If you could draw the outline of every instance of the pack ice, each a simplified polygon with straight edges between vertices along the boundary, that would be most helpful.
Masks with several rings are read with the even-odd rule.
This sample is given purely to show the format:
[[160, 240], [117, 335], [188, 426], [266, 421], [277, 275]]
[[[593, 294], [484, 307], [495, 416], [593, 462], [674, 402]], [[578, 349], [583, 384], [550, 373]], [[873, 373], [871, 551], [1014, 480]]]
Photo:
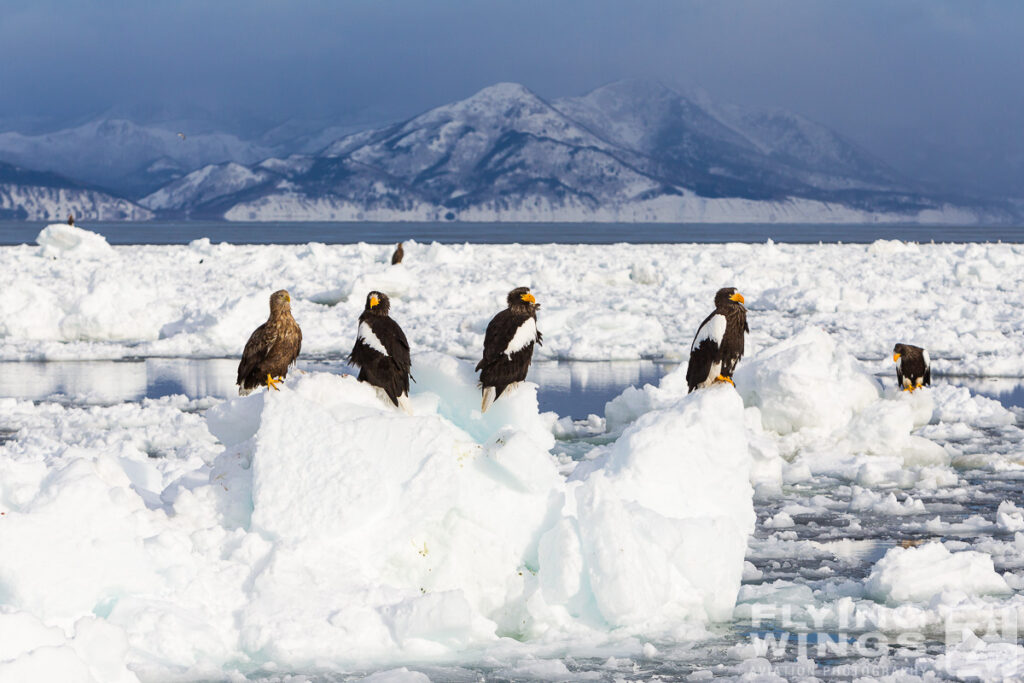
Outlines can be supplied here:
[[704, 244], [632, 245], [454, 245], [405, 243], [406, 258], [400, 266], [390, 266], [391, 245], [231, 245], [198, 240], [187, 246], [108, 246], [101, 236], [62, 224], [44, 228], [36, 244], [1, 248], [0, 358], [13, 360], [236, 355], [252, 330], [266, 319], [268, 294], [282, 288], [290, 290], [306, 356], [348, 353], [366, 293], [374, 288], [392, 297], [392, 316], [401, 323], [414, 350], [434, 350], [467, 359], [479, 357], [487, 322], [503, 305], [509, 289], [529, 285], [543, 306], [539, 320], [545, 343], [534, 352], [539, 359], [612, 360], [660, 357], [685, 361], [697, 325], [710, 311], [714, 292], [723, 285], [737, 286], [751, 304], [749, 354], [787, 339], [808, 325], [830, 330], [857, 358], [872, 359], [872, 371], [892, 371], [891, 350], [896, 339], [925, 346], [931, 354], [934, 375], [1024, 376], [1024, 322], [1018, 314], [1018, 294], [1024, 287], [1024, 244], [910, 244], [882, 241], [869, 245]]
[[551, 454], [554, 415], [538, 413], [535, 385], [525, 384], [482, 416], [471, 364], [432, 352], [414, 357], [414, 416], [395, 411], [350, 375], [298, 374], [279, 392], [262, 392], [215, 405], [176, 398], [87, 409], [5, 400], [0, 413], [25, 425], [0, 457], [0, 630], [18, 635], [0, 643], [0, 680], [23, 680], [26, 673], [47, 672], [72, 681], [220, 677], [229, 672], [312, 670], [479, 657], [482, 652], [514, 651], [664, 634], [694, 637], [707, 622], [729, 619], [740, 582], [746, 541], [754, 522], [742, 399], [729, 387], [719, 387], [674, 400], [636, 419], [604, 453], [565, 479]]

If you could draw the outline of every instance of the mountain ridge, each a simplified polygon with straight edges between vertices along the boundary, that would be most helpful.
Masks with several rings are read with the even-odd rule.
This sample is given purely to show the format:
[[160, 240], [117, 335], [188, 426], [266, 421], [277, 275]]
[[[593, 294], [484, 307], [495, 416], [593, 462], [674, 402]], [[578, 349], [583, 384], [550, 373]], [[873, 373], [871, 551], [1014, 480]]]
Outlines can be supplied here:
[[[317, 154], [268, 159], [249, 168], [255, 179], [234, 192], [225, 172], [195, 171], [182, 182], [141, 200], [142, 205], [234, 220], [343, 220], [764, 221], [968, 221], [1009, 219], [1012, 210], [978, 203], [954, 203], [924, 192], [877, 159], [828, 128], [787, 111], [704, 104], [654, 81], [619, 81], [578, 97], [547, 101], [519, 83], [497, 83], [466, 98], [434, 108], [398, 123], [344, 136]], [[199, 172], [217, 180], [200, 182]]]

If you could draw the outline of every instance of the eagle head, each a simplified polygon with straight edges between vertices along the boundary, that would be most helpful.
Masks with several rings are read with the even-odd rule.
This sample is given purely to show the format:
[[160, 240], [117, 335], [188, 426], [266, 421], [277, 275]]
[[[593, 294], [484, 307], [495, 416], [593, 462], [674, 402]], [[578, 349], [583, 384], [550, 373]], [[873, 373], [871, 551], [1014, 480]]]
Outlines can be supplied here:
[[274, 292], [270, 297], [270, 303], [271, 315], [280, 312], [290, 311], [290, 295], [288, 291], [283, 289]]
[[745, 302], [744, 298], [735, 287], [726, 287], [721, 289], [716, 293], [714, 301], [716, 308], [725, 308], [737, 305], [742, 308]]
[[376, 315], [384, 316], [388, 315], [390, 308], [390, 301], [388, 296], [378, 291], [370, 291], [367, 296], [364, 311]]
[[529, 310], [533, 310], [540, 307], [535, 298], [528, 287], [519, 287], [510, 291], [507, 297], [507, 304], [509, 308], [518, 309], [525, 308]]

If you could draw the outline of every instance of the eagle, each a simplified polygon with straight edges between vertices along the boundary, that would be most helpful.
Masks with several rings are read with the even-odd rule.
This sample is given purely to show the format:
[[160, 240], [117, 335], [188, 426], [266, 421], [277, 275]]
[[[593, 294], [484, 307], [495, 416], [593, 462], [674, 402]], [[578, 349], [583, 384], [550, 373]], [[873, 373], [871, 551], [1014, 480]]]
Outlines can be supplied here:
[[732, 374], [744, 351], [745, 335], [749, 331], [743, 297], [733, 286], [719, 289], [714, 298], [715, 310], [701, 324], [692, 342], [686, 376], [690, 392], [717, 382], [732, 382]]
[[67, 220], [67, 225], [72, 226], [74, 226], [75, 220], [73, 213], [69, 213]]
[[369, 383], [385, 394], [393, 404], [409, 412], [408, 397], [411, 364], [409, 343], [401, 327], [389, 316], [390, 302], [388, 296], [378, 291], [371, 291], [367, 296], [364, 310], [359, 318], [356, 342], [348, 358], [349, 363], [360, 368], [357, 380]]
[[502, 394], [509, 386], [525, 380], [531, 361], [535, 343], [542, 344], [542, 335], [537, 328], [536, 309], [540, 306], [528, 287], [519, 287], [510, 291], [507, 296], [507, 308], [494, 316], [486, 328], [483, 355], [475, 369], [480, 372], [480, 385], [482, 389], [481, 411], [485, 412]]
[[391, 263], [392, 265], [396, 265], [401, 263], [404, 257], [403, 243], [399, 242], [392, 256]]
[[922, 386], [930, 386], [930, 358], [927, 350], [920, 347], [901, 343], [896, 343], [893, 350], [893, 360], [896, 364], [898, 384], [903, 391], [911, 391]]
[[285, 379], [289, 367], [294, 363], [300, 352], [302, 339], [301, 329], [291, 314], [289, 293], [285, 290], [278, 290], [270, 296], [270, 316], [268, 320], [253, 331], [246, 344], [238, 368], [236, 383], [239, 388], [239, 395], [245, 396], [262, 384], [278, 391], [277, 383]]

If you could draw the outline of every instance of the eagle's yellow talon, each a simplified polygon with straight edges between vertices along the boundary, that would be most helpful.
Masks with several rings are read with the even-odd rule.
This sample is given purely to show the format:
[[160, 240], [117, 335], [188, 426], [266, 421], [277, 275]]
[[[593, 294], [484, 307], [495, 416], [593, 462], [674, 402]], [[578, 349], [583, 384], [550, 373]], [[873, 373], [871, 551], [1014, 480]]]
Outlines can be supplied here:
[[279, 391], [277, 384], [282, 380], [275, 380], [268, 372], [267, 379], [267, 386], [275, 391]]
[[726, 377], [720, 374], [716, 378], [715, 382], [727, 382], [735, 386], [734, 382], [733, 381], [730, 377]]

